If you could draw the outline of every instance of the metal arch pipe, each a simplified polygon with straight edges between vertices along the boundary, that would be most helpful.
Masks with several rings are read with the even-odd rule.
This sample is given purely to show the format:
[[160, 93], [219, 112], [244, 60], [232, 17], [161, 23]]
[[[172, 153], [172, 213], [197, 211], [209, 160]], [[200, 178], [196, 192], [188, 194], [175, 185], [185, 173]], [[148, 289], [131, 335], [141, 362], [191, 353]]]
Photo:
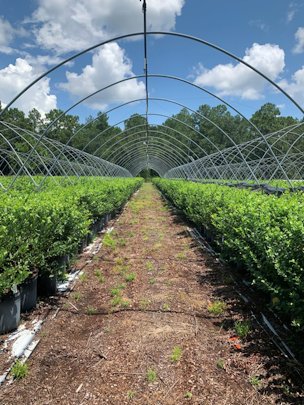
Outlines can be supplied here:
[[[158, 141], [161, 145], [165, 140], [166, 142], [166, 148], [164, 148], [164, 149], [176, 152], [177, 153], [186, 160], [188, 157], [187, 153], [178, 146], [167, 140], [160, 137], [155, 136], [151, 139], [154, 141]], [[137, 145], [142, 143], [144, 139], [138, 139], [136, 140], [131, 140], [128, 144], [136, 147]], [[120, 150], [120, 151], [116, 153], [112, 158], [113, 159], [108, 161], [116, 161], [116, 160], [121, 154], [126, 152], [123, 150]], [[145, 132], [143, 129], [141, 132], [137, 132], [136, 134], [144, 134]], [[126, 145], [124, 143], [121, 147], [121, 149]], [[154, 131], [152, 132], [156, 133], [160, 132]]]
[[[113, 145], [105, 150], [106, 151], [104, 152], [113, 150], [114, 147], [129, 138], [137, 134], [140, 134], [144, 132], [144, 130], [141, 130], [134, 132], [121, 139], [117, 140]], [[187, 150], [191, 150], [189, 146], [184, 144], [179, 140], [174, 138], [172, 135], [168, 134], [167, 133], [160, 130], [151, 130], [148, 132], [159, 133], [160, 133], [169, 137], [167, 138], [171, 138], [185, 146]], [[132, 128], [132, 129], [145, 127], [145, 125], [143, 124]], [[105, 154], [107, 157], [107, 161], [110, 157], [108, 156], [112, 156], [112, 151], [110, 155]], [[176, 132], [182, 136], [184, 136], [183, 134], [176, 130]], [[196, 153], [193, 153], [198, 159], [199, 157]], [[169, 127], [163, 126], [160, 127], [163, 128], [167, 128]], [[185, 136], [187, 140], [191, 139]]]
[[123, 39], [130, 38], [138, 36], [151, 35], [165, 35], [177, 37], [191, 40], [207, 46], [216, 50], [228, 56], [249, 68], [267, 81], [276, 88], [283, 94], [304, 114], [304, 111], [298, 103], [280, 86], [259, 70], [251, 65], [247, 62], [230, 52], [212, 43], [194, 36], [189, 35], [181, 33], [174, 32], [160, 31], [152, 31], [148, 32], [140, 32], [127, 34], [118, 36], [99, 43], [85, 49], [73, 55], [59, 63], [42, 74], [34, 80], [13, 98], [0, 113], [0, 116], [19, 98], [29, 89], [35, 84], [50, 73], [56, 70], [60, 67], [86, 53], [104, 45], [113, 42]]
[[[223, 99], [211, 92], [202, 87], [195, 84], [189, 81], [175, 76], [167, 75], [153, 74], [149, 74], [148, 77], [153, 77], [169, 79], [176, 80], [189, 85], [202, 91], [214, 97], [226, 105], [238, 114], [250, 124], [262, 137], [264, 136], [256, 126], [249, 120], [237, 109]], [[43, 137], [52, 125], [56, 122], [65, 114], [75, 107], [91, 97], [111, 87], [126, 81], [145, 77], [145, 75], [139, 75], [127, 78], [111, 84], [110, 85], [98, 90], [76, 102], [75, 104], [70, 107], [49, 124], [48, 128], [45, 131], [41, 136]], [[237, 148], [237, 145], [232, 138], [229, 135], [228, 138]], [[67, 145], [73, 137], [73, 136], [67, 141]], [[254, 173], [252, 173], [252, 174], [255, 179]], [[267, 146], [270, 148], [270, 145]]]
[[[35, 150], [40, 143], [42, 139], [46, 134], [51, 127], [55, 123], [64, 115], [76, 106], [80, 104], [84, 101], [93, 96], [111, 87], [129, 80], [131, 80], [145, 77], [145, 75], [138, 75], [118, 81], [98, 90], [87, 96], [78, 101], [66, 110], [59, 115], [56, 119], [52, 121], [43, 133], [42, 133], [34, 146], [33, 150]], [[236, 109], [231, 105], [211, 92], [191, 82], [184, 79], [173, 76], [167, 75], [157, 75], [149, 75], [149, 77], [156, 77], [177, 80], [181, 82], [185, 83], [201, 90], [213, 96], [223, 102], [231, 108], [241, 116], [247, 121], [263, 136], [263, 135], [254, 124], [249, 121], [241, 112]], [[237, 145], [231, 137], [227, 137], [236, 147]], [[66, 143], [67, 147], [73, 137], [73, 135]], [[32, 155], [30, 153], [29, 157]], [[15, 180], [11, 183], [13, 184]]]
[[[144, 128], [142, 131], [138, 132], [129, 136], [130, 138], [133, 135], [139, 134], [142, 133], [144, 134], [145, 132]], [[148, 132], [154, 133], [158, 133], [163, 134], [161, 131], [155, 131], [151, 130]], [[188, 157], [188, 156], [183, 150], [178, 147], [179, 150], [185, 154], [186, 156], [187, 159]], [[166, 141], [170, 143], [169, 144], [174, 146], [174, 147], [176, 150], [177, 146], [173, 144], [167, 140]], [[153, 139], [159, 139], [158, 137], [154, 137]], [[163, 141], [165, 140], [163, 138], [159, 138]], [[124, 145], [123, 145], [119, 148], [123, 148]], [[142, 141], [140, 139], [138, 143]], [[122, 151], [122, 153], [125, 153], [125, 151]], [[121, 165], [123, 166], [120, 162], [119, 165]], [[170, 137], [174, 139], [174, 138], [170, 136]], [[115, 152], [117, 153], [117, 149]], [[167, 135], [165, 132], [164, 134]], [[126, 137], [124, 140], [127, 139]], [[121, 155], [121, 153], [118, 154]], [[116, 156], [115, 157], [116, 159]]]
[[[260, 71], [241, 59], [229, 52], [215, 45], [196, 37], [190, 36], [185, 34], [168, 32], [150, 32], [145, 34], [154, 35], [161, 34], [174, 36], [192, 40], [201, 43], [219, 51], [245, 65], [252, 70], [258, 74], [278, 89], [282, 93], [304, 114], [304, 111], [287, 92], [286, 92], [278, 85]], [[41, 79], [51, 72], [58, 68], [69, 61], [91, 50], [110, 42], [121, 39], [125, 38], [139, 35], [143, 35], [143, 33], [132, 33], [134, 34], [129, 34], [110, 39], [87, 49], [77, 54], [72, 56], [49, 70], [31, 83], [16, 96], [6, 107], [0, 114], [2, 114], [9, 107], [26, 91]], [[286, 177], [288, 182], [290, 181], [284, 170], [280, 167], [282, 171]], [[278, 165], [280, 164], [273, 153], [275, 159]], [[269, 144], [268, 146], [273, 154]]]
[[[152, 144], [149, 149], [150, 152], [154, 154], [150, 156], [159, 156], [161, 155], [164, 161], [168, 165], [168, 169], [171, 167], [177, 166], [181, 164], [180, 157], [181, 156], [174, 156], [170, 155], [156, 143], [157, 144]], [[126, 156], [125, 155], [120, 157], [119, 160], [120, 164], [127, 168], [131, 173], [130, 164], [131, 163], [134, 156], [144, 156], [146, 160], [146, 157], [145, 148], [141, 147], [140, 149], [134, 150], [131, 152]]]
[[[178, 155], [179, 156], [174, 156], [171, 154], [159, 144], [154, 144], [154, 143], [149, 146], [149, 150], [153, 151], [157, 150], [155, 148], [160, 151], [161, 151], [164, 157], [165, 155], [169, 164], [170, 161], [170, 166], [177, 166], [183, 164], [183, 162], [182, 158]], [[137, 149], [132, 149], [132, 151], [126, 156], [123, 152], [123, 157], [119, 156], [119, 159], [123, 161], [125, 165], [126, 165], [125, 157], [126, 159], [127, 157], [130, 161], [130, 157], [135, 155], [134, 154], [142, 153], [144, 149], [145, 152], [147, 147], [143, 147], [141, 144], [139, 148], [138, 146]], [[124, 166], [124, 167], [128, 167], [126, 166]]]
[[[163, 140], [156, 137], [152, 140], [158, 142], [164, 151], [169, 152], [172, 154], [172, 151], [175, 151], [181, 159], [186, 159], [187, 158], [187, 154], [186, 154], [182, 151], [180, 151], [171, 147], [172, 144], [168, 142], [168, 146], [166, 143], [164, 146]], [[120, 151], [116, 153], [114, 160], [115, 159], [116, 164], [123, 165], [118, 159], [120, 159], [122, 155], [126, 155], [126, 151], [122, 148], [126, 145], [122, 145]], [[135, 147], [137, 147], [137, 145], [141, 145], [143, 141], [143, 137], [142, 139], [132, 140], [128, 142], [128, 146]], [[185, 163], [183, 161], [183, 160], [177, 164]], [[145, 134], [144, 130], [140, 133]], [[185, 154], [183, 156], [182, 152], [183, 153]]]
[[[162, 157], [155, 156], [151, 158], [151, 162], [153, 162], [157, 163], [157, 165], [153, 167], [157, 167], [157, 170], [155, 169], [162, 177], [163, 175], [167, 169], [166, 165], [164, 165]], [[146, 157], [138, 157], [134, 159], [134, 170], [133, 174], [135, 175], [137, 174], [145, 167], [146, 163]]]
[[[164, 174], [166, 170], [167, 169], [163, 167], [163, 163], [161, 159], [155, 157], [149, 161], [149, 166], [154, 170], [162, 177]], [[141, 170], [145, 168], [146, 163], [146, 159], [141, 159], [143, 160], [139, 160], [134, 167], [134, 176], [137, 176], [140, 172]]]
[[[179, 157], [175, 156], [173, 156], [168, 153], [158, 145], [154, 144], [150, 146], [150, 151], [156, 152], [163, 157], [164, 162], [166, 162], [169, 168], [170, 167], [174, 167], [180, 165], [182, 162]], [[143, 154], [146, 158], [146, 150], [147, 149], [142, 146], [136, 150], [135, 149], [126, 156], [123, 156], [122, 158], [124, 162], [125, 167], [129, 167], [128, 165], [131, 160], [135, 156]]]
[[[149, 101], [163, 101], [171, 103], [187, 109], [188, 110], [205, 119], [221, 131], [229, 140], [229, 137], [225, 131], [210, 119], [186, 106], [183, 104], [176, 102], [175, 101], [163, 98], [155, 98], [151, 97]], [[126, 120], [124, 120], [114, 124], [108, 128], [102, 131], [98, 134], [84, 146], [83, 150], [84, 150], [95, 140], [96, 140], [99, 135], [103, 134], [110, 129], [119, 124], [125, 121]], [[220, 152], [220, 150], [207, 136], [203, 134], [198, 131], [200, 135], [216, 149]], [[116, 110], [117, 109], [131, 103], [140, 101], [144, 101], [146, 99], [137, 99], [126, 103], [124, 103], [117, 107], [115, 107]], [[114, 110], [114, 107], [113, 109], [109, 110], [103, 114], [108, 114], [109, 112]], [[105, 143], [100, 146], [100, 148], [105, 145]], [[169, 118], [175, 118], [173, 117], [165, 116]], [[142, 116], [145, 114], [139, 114]], [[79, 132], [82, 128], [78, 131], [79, 134]], [[203, 150], [199, 145], [198, 146]], [[116, 135], [119, 136], [120, 134]], [[207, 154], [206, 151], [205, 154]]]

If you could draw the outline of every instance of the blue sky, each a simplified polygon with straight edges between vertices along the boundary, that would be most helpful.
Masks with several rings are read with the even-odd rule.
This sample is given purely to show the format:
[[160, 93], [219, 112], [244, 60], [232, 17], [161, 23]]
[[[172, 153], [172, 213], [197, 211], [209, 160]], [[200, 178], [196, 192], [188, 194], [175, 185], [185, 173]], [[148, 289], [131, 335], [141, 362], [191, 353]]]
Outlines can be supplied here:
[[[149, 28], [158, 31], [174, 31], [198, 37], [226, 49], [259, 69], [288, 92], [304, 108], [304, 0], [289, 1], [285, 0], [252, 1], [236, 0], [147, 0], [147, 17]], [[37, 76], [62, 60], [85, 48], [118, 35], [142, 31], [141, 3], [137, 0], [0, 0], [0, 99], [4, 105]], [[249, 117], [264, 103], [272, 102], [279, 106], [282, 114], [302, 117], [300, 113], [284, 95], [280, 94], [257, 75], [234, 60], [203, 45], [179, 38], [148, 36], [148, 63], [149, 73], [177, 76], [203, 87], [219, 96]], [[114, 42], [87, 54], [46, 77], [16, 102], [16, 106], [26, 112], [34, 107], [43, 113], [53, 108], [66, 109], [81, 98], [113, 82], [143, 73], [143, 40], [139, 38]], [[145, 97], [145, 88], [143, 79], [132, 79], [105, 92], [72, 110], [83, 120], [90, 114], [94, 116], [99, 111], [106, 111], [124, 102]], [[204, 103], [214, 105], [219, 101], [198, 89], [171, 79], [151, 78], [149, 82], [149, 96], [156, 98], [167, 98], [193, 109]], [[118, 109], [108, 115], [113, 125], [135, 112], [145, 113], [145, 102], [138, 102]], [[151, 114], [172, 115], [181, 108], [170, 103], [151, 100], [149, 110]], [[159, 123], [166, 118], [150, 115], [150, 123]]]

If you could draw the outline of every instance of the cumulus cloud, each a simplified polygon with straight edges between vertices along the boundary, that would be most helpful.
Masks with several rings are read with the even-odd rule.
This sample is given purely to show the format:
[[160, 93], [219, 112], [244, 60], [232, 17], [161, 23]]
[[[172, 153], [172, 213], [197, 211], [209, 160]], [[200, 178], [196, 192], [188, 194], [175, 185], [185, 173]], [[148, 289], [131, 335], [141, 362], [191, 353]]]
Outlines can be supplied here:
[[[141, 8], [141, 4], [136, 0], [122, 0], [118, 1], [108, 0], [39, 0], [39, 5], [32, 17], [32, 21], [36, 26], [34, 32], [38, 43], [41, 47], [58, 52], [66, 52], [80, 50], [111, 37], [121, 34], [143, 31], [143, 21]], [[185, 0], [149, 0], [147, 10], [149, 29], [160, 30], [169, 30], [174, 29], [176, 18], [181, 12]]]
[[[195, 84], [203, 86], [213, 87], [220, 96], [237, 96], [245, 99], [249, 99], [253, 100], [262, 98], [264, 89], [267, 84], [266, 80], [250, 69], [241, 63], [220, 64], [211, 69], [206, 69], [202, 67], [200, 72], [195, 80]], [[243, 60], [259, 70], [272, 80], [276, 80], [283, 71], [285, 64], [285, 53], [278, 45], [272, 44], [266, 44], [262, 45], [254, 43], [251, 48], [246, 50]]]
[[[2, 105], [4, 106], [13, 98], [25, 87], [37, 77], [38, 73], [25, 59], [17, 58], [15, 64], [10, 64], [6, 67], [0, 70], [0, 92]], [[35, 108], [43, 114], [56, 107], [57, 101], [55, 95], [50, 94], [49, 78], [45, 78], [41, 80], [24, 94], [12, 107], [16, 107], [27, 113], [33, 108]]]
[[12, 53], [13, 49], [9, 46], [14, 38], [16, 34], [16, 32], [9, 22], [0, 16], [0, 52], [10, 54], [8, 53]]
[[[126, 56], [124, 50], [116, 43], [111, 43], [105, 45], [92, 56], [92, 64], [85, 66], [80, 74], [70, 72], [66, 72], [67, 82], [60, 85], [60, 87], [66, 90], [72, 95], [81, 98], [86, 96], [110, 84], [126, 78], [134, 76], [132, 69], [132, 65], [130, 61]], [[96, 109], [103, 109], [109, 104], [113, 102], [124, 102], [145, 96], [145, 88], [144, 83], [134, 79], [114, 86], [104, 91], [93, 98], [88, 100], [86, 104]]]
[[285, 79], [279, 82], [279, 85], [288, 93], [300, 104], [304, 106], [304, 66], [302, 66], [302, 68], [298, 70], [294, 73], [290, 82], [289, 81]]
[[304, 27], [299, 27], [295, 34], [296, 42], [296, 44], [293, 50], [295, 54], [296, 53], [300, 53], [304, 52]]

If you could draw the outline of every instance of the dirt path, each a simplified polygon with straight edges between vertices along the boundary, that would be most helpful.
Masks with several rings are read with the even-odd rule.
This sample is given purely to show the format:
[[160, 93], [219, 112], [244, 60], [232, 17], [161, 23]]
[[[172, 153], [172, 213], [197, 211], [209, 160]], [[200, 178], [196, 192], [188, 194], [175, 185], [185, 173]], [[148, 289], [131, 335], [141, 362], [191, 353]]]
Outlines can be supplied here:
[[[86, 267], [85, 272], [68, 298], [62, 298], [60, 303], [61, 309], [56, 318], [46, 323], [40, 333], [41, 341], [29, 362], [29, 373], [24, 379], [0, 388], [0, 404], [63, 404], [124, 404], [179, 405], [191, 403], [209, 405], [303, 403], [294, 401], [288, 383], [280, 372], [281, 356], [269, 345], [265, 345], [263, 333], [252, 326], [248, 336], [244, 341], [233, 337], [234, 321], [246, 318], [246, 310], [233, 293], [227, 273], [208, 262], [208, 257], [204, 257], [187, 233], [187, 225], [178, 219], [164, 203], [156, 189], [146, 183], [132, 199], [114, 226], [114, 231], [104, 237], [104, 244], [100, 251]], [[218, 304], [220, 314], [213, 314], [217, 307], [209, 305], [225, 298], [225, 308]]]

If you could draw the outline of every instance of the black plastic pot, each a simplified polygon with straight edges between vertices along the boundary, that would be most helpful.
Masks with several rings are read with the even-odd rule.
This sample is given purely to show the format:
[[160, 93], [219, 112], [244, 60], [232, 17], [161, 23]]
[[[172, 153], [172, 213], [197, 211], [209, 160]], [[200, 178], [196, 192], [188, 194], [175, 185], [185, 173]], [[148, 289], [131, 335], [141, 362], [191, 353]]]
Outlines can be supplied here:
[[11, 331], [17, 328], [20, 320], [20, 311], [21, 305], [20, 292], [14, 293], [10, 292], [10, 293], [4, 295], [0, 297], [0, 335]]
[[21, 298], [21, 312], [25, 312], [29, 311], [35, 307], [37, 302], [37, 280], [38, 276], [37, 274], [31, 277], [30, 277], [23, 282], [19, 287]]
[[38, 295], [39, 296], [44, 297], [48, 297], [54, 295], [56, 295], [57, 289], [57, 279], [55, 275], [50, 274], [46, 273], [43, 273], [38, 275], [37, 289]]

